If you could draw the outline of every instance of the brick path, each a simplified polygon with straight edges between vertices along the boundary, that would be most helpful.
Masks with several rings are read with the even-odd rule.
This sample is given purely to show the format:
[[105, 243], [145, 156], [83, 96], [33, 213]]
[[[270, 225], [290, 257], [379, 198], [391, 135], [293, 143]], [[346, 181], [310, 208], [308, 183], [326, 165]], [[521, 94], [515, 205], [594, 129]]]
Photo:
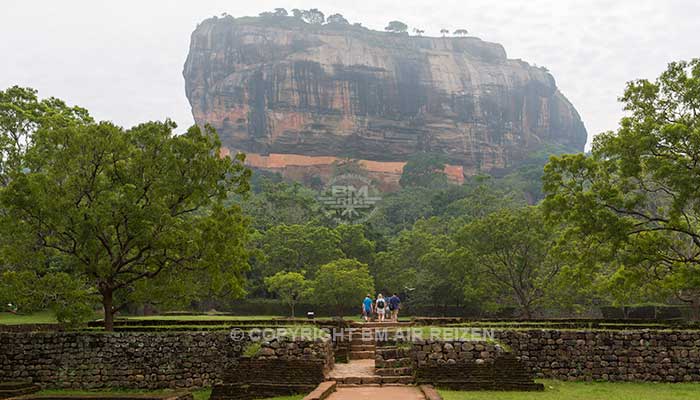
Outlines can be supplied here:
[[383, 400], [387, 399], [406, 400], [426, 400], [419, 387], [409, 386], [383, 386], [381, 387], [339, 387], [336, 392], [329, 396], [327, 400]]

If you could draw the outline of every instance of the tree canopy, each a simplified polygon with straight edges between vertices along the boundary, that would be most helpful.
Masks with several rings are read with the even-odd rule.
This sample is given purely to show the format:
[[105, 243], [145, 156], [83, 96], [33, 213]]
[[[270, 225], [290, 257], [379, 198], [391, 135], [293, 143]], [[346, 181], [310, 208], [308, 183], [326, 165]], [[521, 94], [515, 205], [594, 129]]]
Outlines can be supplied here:
[[[130, 305], [151, 303], [166, 308], [198, 303], [213, 306], [242, 296], [276, 298], [288, 305], [294, 316], [296, 304], [307, 299], [338, 312], [376, 290], [400, 293], [405, 305], [415, 312], [457, 309], [476, 313], [519, 310], [528, 319], [554, 306], [560, 310], [581, 310], [597, 304], [628, 304], [638, 302], [688, 302], [700, 318], [700, 197], [698, 193], [700, 146], [700, 60], [672, 63], [656, 81], [641, 80], [630, 82], [622, 99], [627, 113], [618, 130], [596, 136], [591, 154], [566, 154], [566, 146], [537, 145], [517, 164], [466, 178], [463, 185], [454, 184], [444, 172], [447, 161], [441, 154], [417, 153], [406, 162], [397, 192], [379, 193], [380, 201], [362, 224], [341, 224], [323, 204], [325, 175], [299, 185], [275, 173], [256, 171], [254, 176], [243, 166], [244, 156], [222, 157], [215, 131], [194, 127], [179, 135], [173, 122], [148, 122], [129, 129], [93, 120], [85, 110], [56, 99], [39, 99], [32, 89], [13, 87], [0, 93], [0, 302], [12, 303], [24, 310], [52, 309], [63, 323], [84, 320], [101, 303], [108, 329], [115, 314]], [[365, 173], [358, 162], [343, 159], [331, 167], [331, 177]], [[343, 23], [340, 15], [331, 15], [328, 23]]]
[[341, 14], [337, 13], [330, 15], [327, 19], [327, 23], [330, 24], [349, 25], [349, 21]]
[[[239, 207], [224, 207], [223, 202], [230, 192], [244, 193], [248, 188], [249, 171], [241, 165], [243, 158], [220, 157], [220, 144], [214, 132], [192, 128], [182, 135], [174, 135], [175, 124], [171, 122], [149, 122], [127, 130], [105, 122], [93, 123], [82, 109], [70, 109], [58, 100], [35, 102], [40, 105], [39, 122], [24, 123], [22, 128], [3, 131], [4, 140], [18, 132], [28, 132], [27, 147], [18, 164], [23, 168], [8, 169], [8, 185], [0, 191], [2, 230], [3, 264], [11, 266], [26, 256], [28, 248], [35, 254], [32, 265], [24, 265], [43, 275], [57, 272], [66, 273], [78, 281], [87, 283], [99, 294], [105, 313], [105, 327], [111, 329], [114, 314], [127, 306], [130, 297], [149, 279], [163, 279], [170, 273], [197, 271], [218, 277], [241, 294], [243, 271], [247, 268], [245, 245], [247, 235], [246, 222]], [[28, 97], [20, 97], [11, 104], [16, 111], [26, 106]], [[15, 117], [24, 122], [27, 114], [15, 113]], [[46, 104], [56, 105], [57, 113]]]
[[295, 318], [295, 305], [305, 297], [303, 296], [309, 296], [309, 291], [311, 287], [311, 282], [307, 281], [302, 273], [294, 272], [278, 272], [275, 275], [265, 278], [265, 283], [269, 291], [276, 294], [283, 302], [290, 306], [291, 313], [291, 317]]
[[385, 28], [386, 31], [390, 32], [399, 33], [403, 33], [407, 32], [408, 28], [408, 26], [404, 23], [400, 21], [391, 21]]
[[554, 157], [545, 168], [544, 187], [547, 194], [544, 204], [550, 217], [568, 224], [591, 241], [606, 242], [614, 246], [615, 260], [612, 275], [619, 285], [626, 281], [641, 289], [651, 286], [662, 296], [671, 294], [695, 307], [696, 313], [700, 312], [700, 198], [697, 189], [700, 173], [700, 60], [696, 59], [689, 62], [673, 62], [656, 81], [638, 80], [629, 83], [621, 100], [628, 115], [621, 120], [619, 130], [595, 136], [591, 155], [579, 154]]
[[14, 86], [0, 92], [0, 185], [8, 184], [11, 174], [20, 172], [23, 167], [24, 155], [33, 142], [33, 134], [40, 128], [48, 129], [61, 127], [75, 123], [88, 123], [93, 121], [86, 109], [78, 107], [71, 107], [61, 100], [55, 98], [39, 99], [35, 89]]
[[446, 164], [446, 160], [444, 156], [438, 154], [426, 153], [419, 153], [410, 157], [403, 169], [401, 177], [399, 182], [402, 187], [416, 187], [435, 188], [447, 186], [447, 177], [444, 171]]
[[475, 269], [484, 277], [483, 281], [491, 297], [490, 301], [501, 301], [505, 298], [512, 298], [521, 310], [524, 317], [530, 319], [533, 315], [533, 309], [544, 299], [548, 288], [560, 270], [562, 264], [550, 252], [555, 237], [543, 222], [544, 218], [536, 207], [527, 207], [518, 209], [505, 209], [476, 220], [465, 226], [458, 234], [456, 240], [466, 250], [465, 261], [473, 263]]
[[349, 304], [357, 304], [359, 309], [362, 298], [367, 294], [374, 293], [374, 282], [367, 265], [352, 259], [340, 259], [321, 266], [314, 281], [313, 298], [313, 302], [319, 305], [334, 308], [340, 317], [342, 314], [342, 309]]

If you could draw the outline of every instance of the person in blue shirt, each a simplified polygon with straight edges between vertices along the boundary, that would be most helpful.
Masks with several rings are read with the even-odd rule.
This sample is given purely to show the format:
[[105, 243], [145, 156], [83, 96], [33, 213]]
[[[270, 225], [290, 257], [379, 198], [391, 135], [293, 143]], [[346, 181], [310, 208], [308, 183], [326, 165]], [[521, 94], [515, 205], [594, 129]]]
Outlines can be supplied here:
[[391, 313], [391, 320], [395, 322], [398, 322], [398, 314], [400, 307], [400, 305], [401, 301], [399, 297], [395, 292], [392, 297], [389, 298], [389, 306]]
[[363, 301], [362, 308], [362, 314], [365, 320], [365, 322], [369, 322], [370, 319], [372, 314], [373, 305], [373, 301], [370, 295], [368, 294]]

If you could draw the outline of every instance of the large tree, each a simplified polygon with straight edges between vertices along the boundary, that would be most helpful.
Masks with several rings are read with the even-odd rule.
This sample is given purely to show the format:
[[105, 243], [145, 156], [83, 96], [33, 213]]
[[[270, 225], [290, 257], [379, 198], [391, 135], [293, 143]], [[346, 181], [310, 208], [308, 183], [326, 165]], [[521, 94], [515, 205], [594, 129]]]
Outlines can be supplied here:
[[265, 278], [265, 283], [269, 291], [276, 294], [281, 301], [290, 306], [291, 313], [291, 317], [295, 318], [295, 305], [305, 297], [303, 296], [308, 296], [308, 292], [311, 287], [311, 282], [306, 280], [302, 273], [294, 272], [286, 272], [282, 271], [270, 277]]
[[251, 223], [254, 228], [263, 231], [279, 225], [294, 225], [310, 223], [321, 224], [329, 219], [323, 211], [322, 204], [318, 201], [316, 192], [297, 183], [283, 182], [275, 182], [267, 178], [261, 178], [257, 185], [253, 185], [254, 194], [247, 196], [238, 196], [232, 200], [240, 204], [246, 214], [251, 217]]
[[638, 80], [629, 83], [621, 100], [628, 114], [621, 120], [619, 130], [595, 136], [591, 155], [578, 154], [554, 157], [545, 169], [546, 210], [555, 221], [563, 221], [593, 241], [608, 243], [616, 249], [616, 257], [609, 274], [619, 285], [626, 281], [641, 292], [651, 288], [662, 296], [674, 295], [692, 306], [700, 317], [700, 193], [697, 186], [700, 181], [700, 59], [688, 62], [673, 62], [656, 81]]
[[271, 228], [260, 238], [259, 245], [261, 252], [261, 258], [258, 263], [259, 272], [265, 276], [270, 276], [281, 271], [295, 272], [306, 271], [310, 278], [314, 276], [319, 266], [337, 259], [343, 258], [343, 253], [340, 247], [340, 237], [335, 230], [326, 227], [308, 224], [304, 225], [278, 225]]
[[375, 250], [375, 243], [367, 238], [365, 235], [365, 228], [363, 225], [355, 224], [340, 224], [335, 230], [341, 238], [340, 247], [346, 258], [355, 259], [363, 263], [368, 264], [372, 262]]
[[399, 182], [402, 188], [411, 187], [437, 188], [444, 187], [448, 184], [447, 176], [444, 172], [446, 161], [445, 157], [439, 154], [427, 153], [419, 153], [410, 157], [403, 169]]
[[24, 158], [22, 170], [12, 174], [9, 184], [0, 194], [3, 223], [24, 231], [45, 257], [52, 260], [53, 266], [91, 284], [99, 293], [104, 310], [105, 329], [112, 330], [114, 315], [128, 304], [130, 293], [138, 289], [144, 281], [173, 275], [196, 276], [195, 272], [220, 276], [232, 287], [241, 287], [242, 272], [246, 267], [246, 223], [238, 207], [224, 207], [223, 202], [229, 192], [247, 191], [249, 171], [242, 165], [242, 157], [220, 157], [220, 142], [213, 131], [202, 132], [196, 126], [180, 136], [174, 134], [175, 123], [148, 122], [126, 131], [109, 123], [77, 123], [37, 130]]
[[374, 283], [367, 265], [351, 259], [340, 259], [324, 265], [320, 267], [313, 284], [313, 296], [312, 300], [318, 305], [334, 308], [339, 316], [342, 316], [342, 312], [343, 308], [349, 305], [357, 304], [358, 310], [364, 295], [374, 293]]
[[548, 288], [560, 270], [561, 264], [550, 252], [554, 236], [548, 227], [543, 222], [544, 218], [536, 207], [526, 207], [518, 209], [505, 209], [474, 221], [463, 228], [457, 235], [457, 241], [465, 250], [465, 262], [473, 265], [483, 277], [482, 283], [491, 289], [487, 292], [500, 297], [492, 300], [500, 302], [514, 302], [520, 309], [524, 318], [531, 318], [536, 308], [545, 298]]

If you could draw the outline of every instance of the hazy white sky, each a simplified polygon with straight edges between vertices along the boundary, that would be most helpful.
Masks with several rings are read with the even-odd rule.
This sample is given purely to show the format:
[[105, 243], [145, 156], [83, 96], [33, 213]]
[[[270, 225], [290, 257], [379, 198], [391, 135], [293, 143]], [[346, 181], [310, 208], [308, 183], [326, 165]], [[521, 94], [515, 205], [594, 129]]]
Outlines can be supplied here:
[[78, 0], [72, 1], [3, 0], [0, 15], [0, 89], [16, 84], [37, 88], [43, 97], [54, 96], [89, 109], [96, 118], [109, 120], [127, 126], [146, 120], [172, 118], [183, 128], [193, 123], [188, 102], [185, 97], [182, 70], [189, 46], [189, 37], [199, 20], [226, 12], [234, 16], [254, 15], [276, 7], [295, 8], [319, 8], [327, 14], [339, 12], [351, 21], [381, 30], [389, 20], [397, 19], [425, 30], [427, 35], [438, 35], [441, 28], [466, 28], [475, 36], [504, 45], [509, 57], [548, 67], [562, 91], [579, 111], [591, 136], [605, 130], [615, 129], [622, 112], [617, 99], [622, 93], [626, 81], [638, 78], [655, 78], [670, 61], [700, 57], [700, 3], [696, 0], [520, 0], [323, 0], [184, 1], [176, 0]]

